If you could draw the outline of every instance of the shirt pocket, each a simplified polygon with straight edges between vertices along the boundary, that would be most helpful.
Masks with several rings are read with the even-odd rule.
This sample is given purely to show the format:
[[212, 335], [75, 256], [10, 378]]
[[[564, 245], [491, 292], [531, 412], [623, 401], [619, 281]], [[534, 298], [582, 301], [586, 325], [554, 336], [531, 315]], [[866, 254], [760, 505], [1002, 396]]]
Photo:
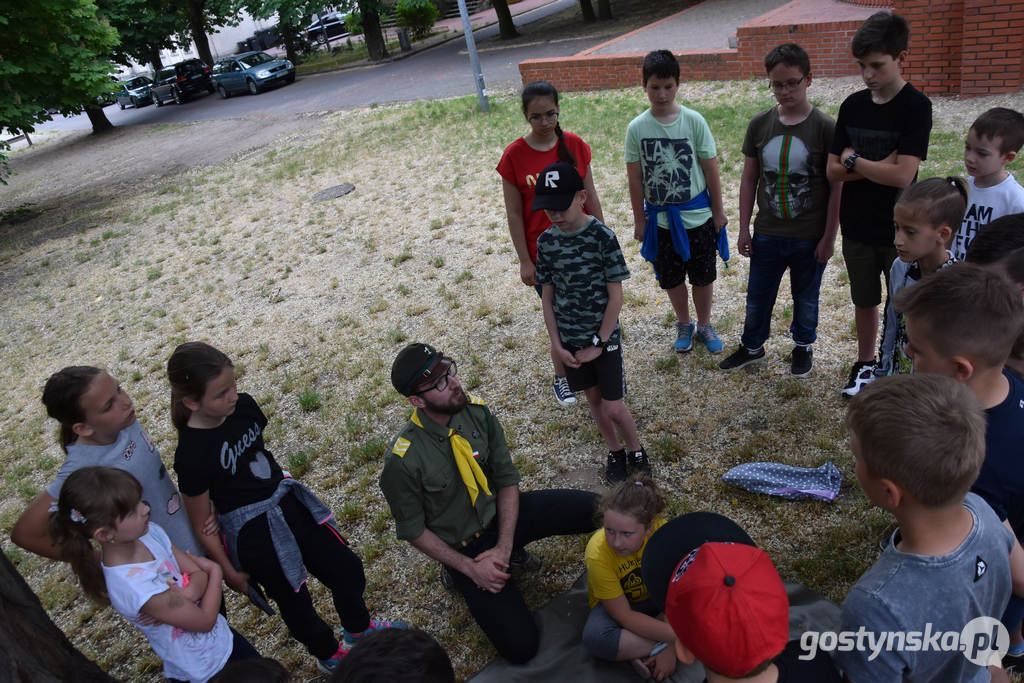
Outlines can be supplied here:
[[455, 476], [451, 468], [447, 466], [439, 470], [432, 471], [424, 475], [422, 483], [425, 494], [424, 501], [428, 518], [434, 518], [444, 512], [449, 505], [455, 490]]

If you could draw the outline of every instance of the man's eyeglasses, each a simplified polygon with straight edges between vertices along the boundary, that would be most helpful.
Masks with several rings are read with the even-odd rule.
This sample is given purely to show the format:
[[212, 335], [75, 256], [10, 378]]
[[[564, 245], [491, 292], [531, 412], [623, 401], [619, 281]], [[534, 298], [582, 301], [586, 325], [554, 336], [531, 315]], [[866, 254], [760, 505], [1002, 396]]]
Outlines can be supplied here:
[[446, 372], [435, 384], [415, 392], [418, 395], [428, 392], [435, 389], [442, 392], [446, 390], [448, 386], [450, 376], [454, 377], [457, 373], [457, 366], [455, 361], [452, 361]]
[[559, 112], [555, 110], [551, 110], [546, 112], [530, 114], [526, 119], [531, 123], [537, 123], [546, 120], [557, 120]]
[[781, 92], [785, 90], [790, 90], [795, 88], [806, 79], [806, 75], [805, 75], [798, 79], [793, 79], [783, 82], [769, 81], [769, 88], [776, 92]]

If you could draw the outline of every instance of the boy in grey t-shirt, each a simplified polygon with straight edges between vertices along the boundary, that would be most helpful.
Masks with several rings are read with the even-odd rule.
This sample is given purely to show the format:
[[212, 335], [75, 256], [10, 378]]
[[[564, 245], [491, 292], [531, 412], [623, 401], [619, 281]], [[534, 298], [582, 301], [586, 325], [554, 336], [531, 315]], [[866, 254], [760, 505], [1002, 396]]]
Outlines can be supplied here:
[[[1010, 529], [1002, 524], [984, 500], [968, 491], [984, 462], [986, 419], [981, 405], [969, 387], [951, 378], [927, 374], [881, 377], [857, 394], [849, 406], [847, 416], [858, 481], [870, 501], [895, 515], [900, 525], [877, 562], [860, 577], [842, 605], [841, 632], [866, 631], [871, 643], [886, 638], [887, 646], [837, 650], [833, 657], [851, 683], [921, 681], [990, 681], [987, 663], [1009, 645], [1009, 634], [998, 622], [1012, 591], [1024, 592], [1024, 553]], [[943, 650], [938, 634], [961, 633], [971, 621], [983, 617], [992, 618], [985, 630], [1002, 634], [991, 643], [967, 642], [967, 652]], [[928, 646], [913, 647], [911, 633]]]
[[[806, 97], [812, 79], [808, 54], [794, 43], [774, 47], [765, 58], [765, 67], [777, 105], [755, 116], [749, 124], [743, 146], [745, 161], [741, 180], [737, 252], [750, 260], [744, 329], [739, 348], [718, 366], [725, 371], [741, 368], [765, 359], [764, 343], [769, 335], [773, 309], [784, 272], [789, 268], [793, 303], [793, 318], [790, 328], [794, 343], [791, 365], [792, 376], [807, 377], [813, 366], [811, 345], [816, 339], [820, 283], [824, 269], [833, 252], [837, 232], [841, 182], [830, 183], [826, 176], [827, 157], [836, 122], [817, 108]], [[756, 196], [757, 209], [753, 239], [749, 231]]]

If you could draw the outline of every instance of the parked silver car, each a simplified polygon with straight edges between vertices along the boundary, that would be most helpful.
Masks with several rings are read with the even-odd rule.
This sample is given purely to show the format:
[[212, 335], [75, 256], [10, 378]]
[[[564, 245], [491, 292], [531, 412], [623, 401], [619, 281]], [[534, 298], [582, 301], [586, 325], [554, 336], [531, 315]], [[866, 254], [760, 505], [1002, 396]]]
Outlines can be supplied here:
[[152, 103], [152, 97], [150, 89], [153, 82], [150, 78], [143, 76], [138, 76], [119, 83], [119, 88], [116, 94], [116, 102], [123, 111], [128, 103], [137, 108], [143, 105]]
[[211, 75], [215, 87], [222, 98], [228, 98], [232, 93], [248, 91], [252, 94], [258, 94], [266, 88], [276, 84], [289, 84], [295, 81], [295, 67], [289, 60], [276, 58], [264, 52], [256, 51], [241, 54], [220, 61], [214, 65]]

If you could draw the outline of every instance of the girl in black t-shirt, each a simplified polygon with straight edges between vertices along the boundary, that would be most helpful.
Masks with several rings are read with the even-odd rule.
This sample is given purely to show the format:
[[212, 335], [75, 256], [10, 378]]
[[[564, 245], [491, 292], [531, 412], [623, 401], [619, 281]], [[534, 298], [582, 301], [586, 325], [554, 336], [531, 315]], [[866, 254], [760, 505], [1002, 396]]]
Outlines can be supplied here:
[[[407, 626], [403, 623], [371, 620], [362, 596], [366, 584], [362, 563], [339, 533], [330, 510], [314, 494], [282, 471], [262, 441], [267, 419], [251, 395], [237, 392], [232, 362], [226, 355], [202, 341], [178, 345], [168, 362], [168, 376], [172, 390], [172, 421], [180, 434], [174, 464], [187, 511], [203, 510], [202, 520], [212, 506], [217, 510], [224, 541], [203, 535], [201, 542], [208, 555], [222, 566], [227, 583], [243, 595], [249, 593], [249, 581], [259, 583], [278, 606], [291, 634], [313, 654], [321, 671], [334, 672], [341, 658], [365, 633], [383, 628]], [[314, 609], [305, 581], [307, 569], [331, 590], [334, 603], [344, 628], [342, 643]]]

